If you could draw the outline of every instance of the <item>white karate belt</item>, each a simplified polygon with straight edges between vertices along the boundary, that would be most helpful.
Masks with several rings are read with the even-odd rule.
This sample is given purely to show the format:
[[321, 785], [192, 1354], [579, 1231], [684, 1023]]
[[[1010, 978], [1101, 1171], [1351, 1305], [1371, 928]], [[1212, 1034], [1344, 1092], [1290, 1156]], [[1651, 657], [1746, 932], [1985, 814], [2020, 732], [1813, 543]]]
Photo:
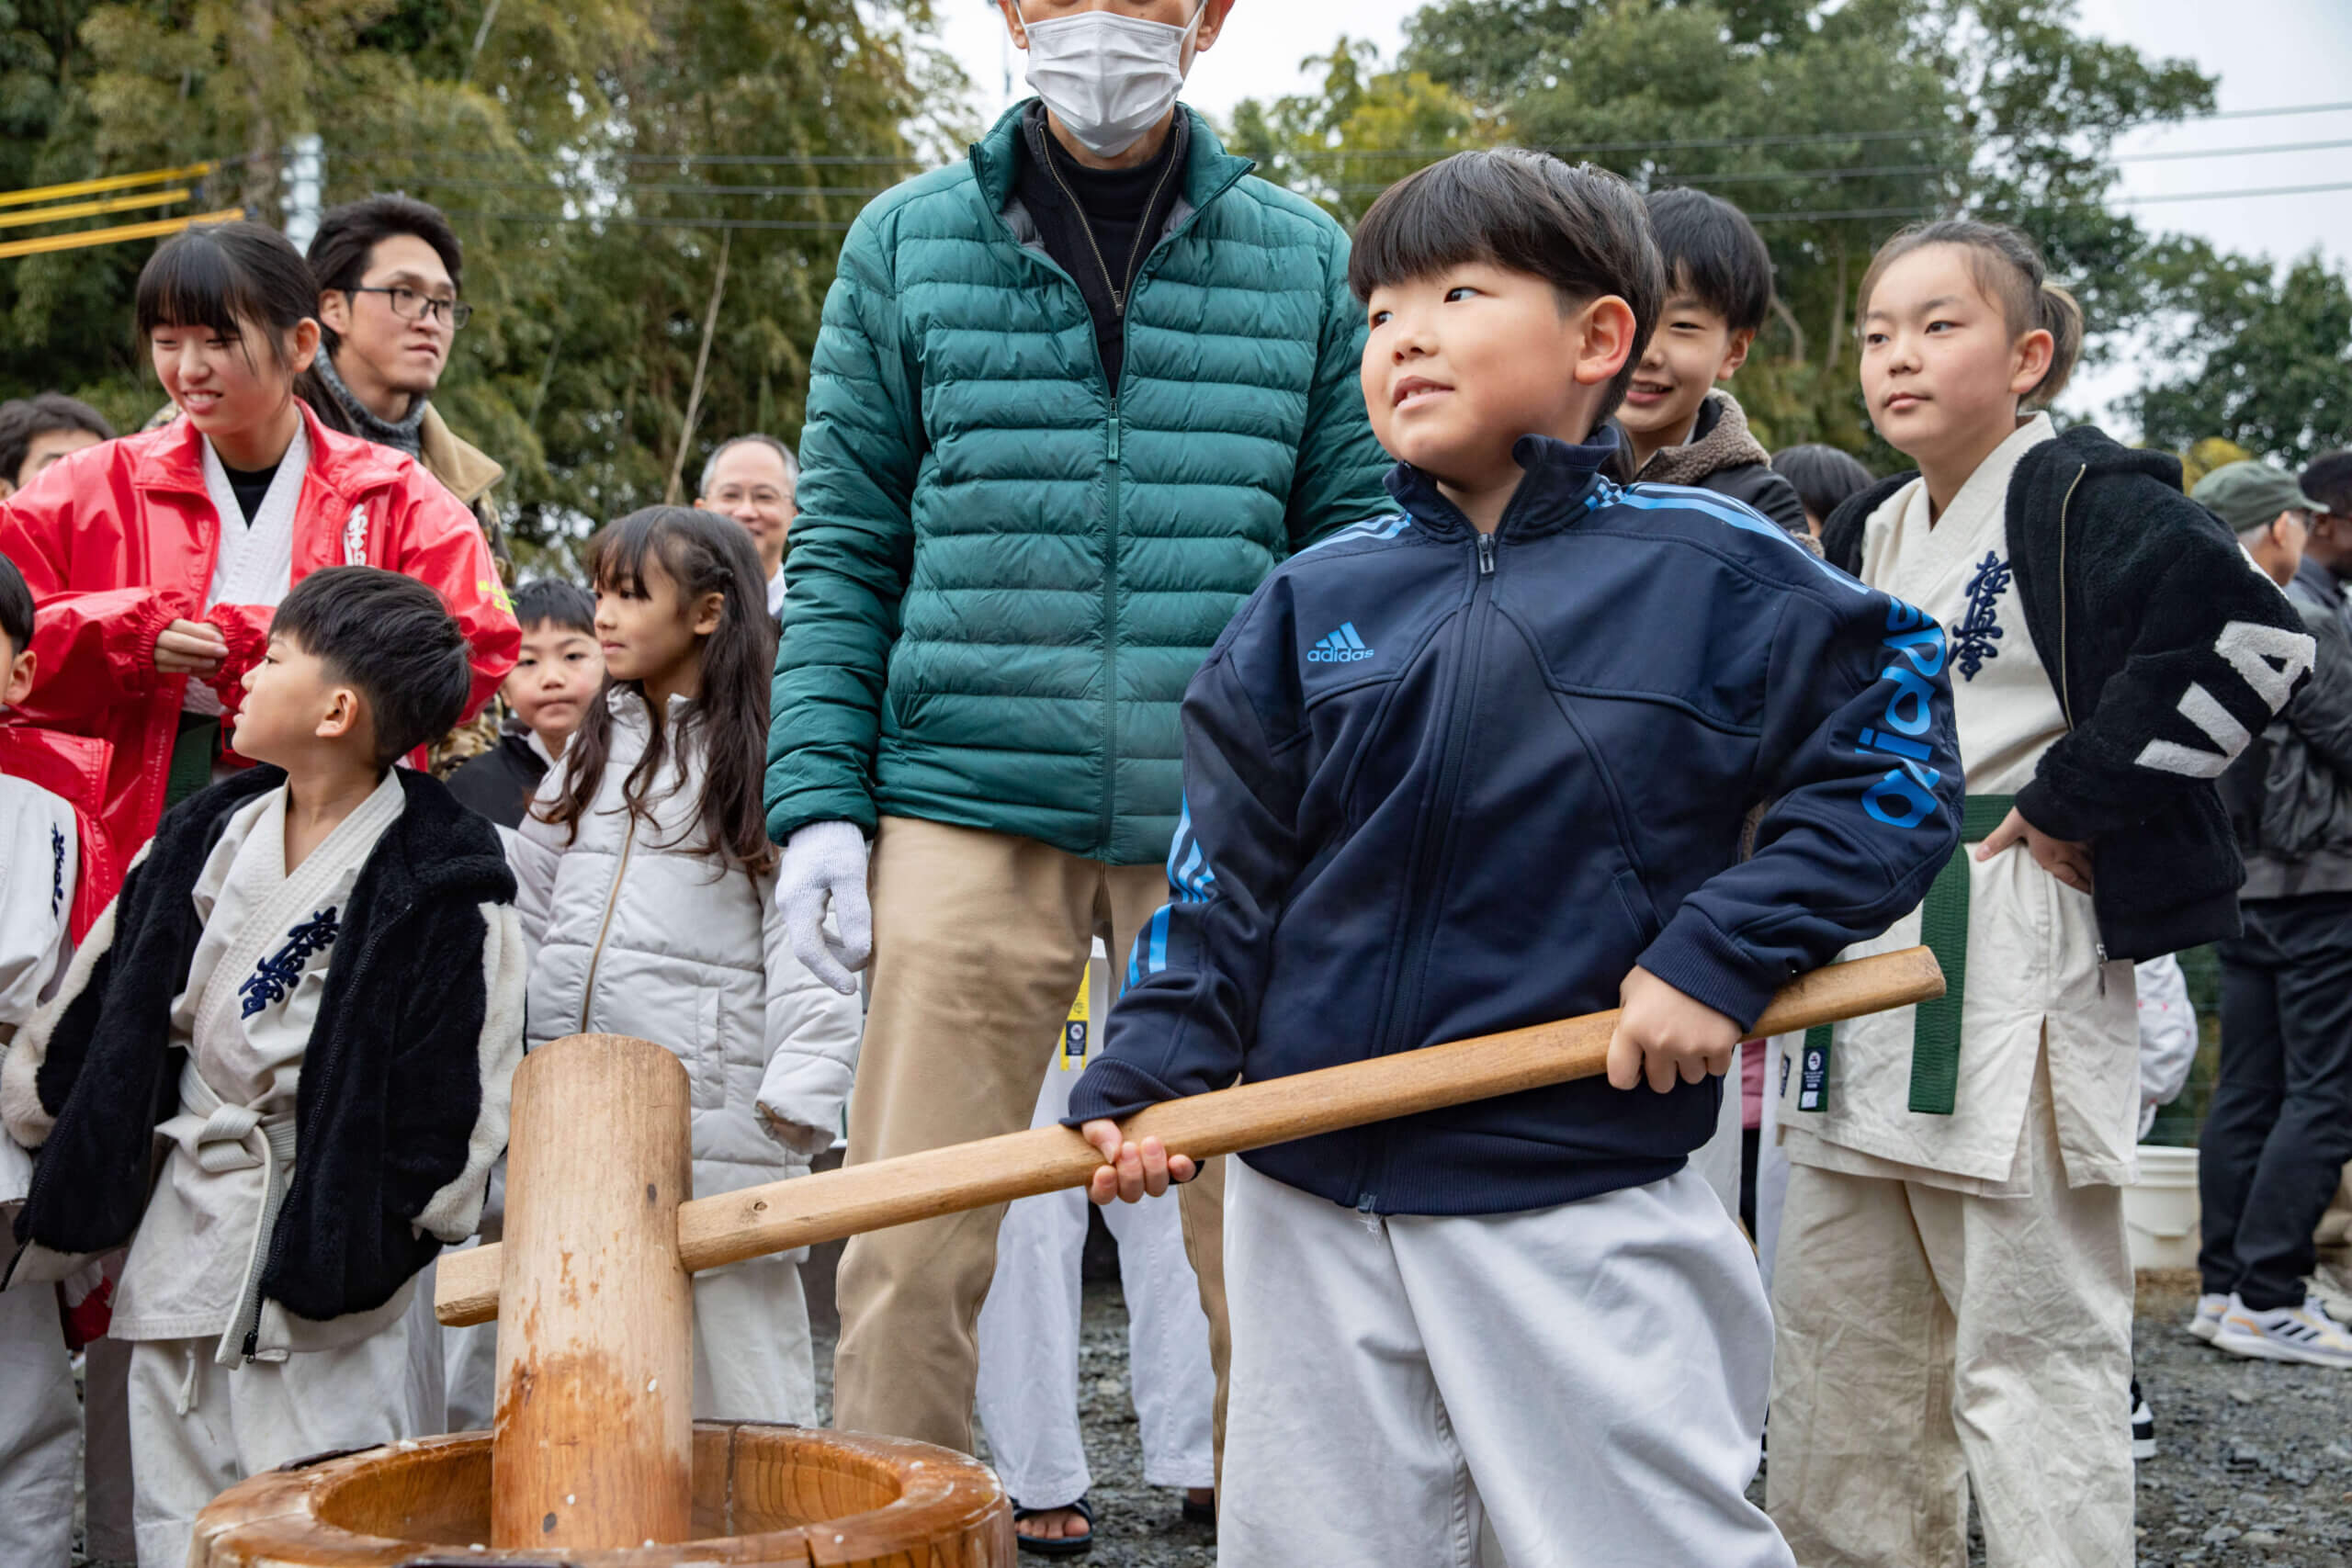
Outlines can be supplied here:
[[216, 1347], [215, 1363], [232, 1368], [250, 1357], [249, 1342], [256, 1332], [260, 1316], [262, 1275], [295, 1152], [296, 1121], [292, 1112], [266, 1116], [252, 1108], [226, 1103], [198, 1074], [192, 1057], [184, 1066], [180, 1085], [181, 1113], [159, 1124], [157, 1134], [176, 1143], [207, 1174], [219, 1175], [261, 1167], [265, 1173], [261, 1212], [249, 1247], [237, 1309]]

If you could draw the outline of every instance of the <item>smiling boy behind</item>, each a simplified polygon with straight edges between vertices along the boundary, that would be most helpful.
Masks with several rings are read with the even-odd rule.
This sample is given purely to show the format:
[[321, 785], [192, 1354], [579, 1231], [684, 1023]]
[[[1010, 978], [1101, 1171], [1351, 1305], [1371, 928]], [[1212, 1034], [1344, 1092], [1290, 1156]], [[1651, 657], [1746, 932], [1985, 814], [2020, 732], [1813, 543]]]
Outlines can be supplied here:
[[594, 626], [594, 602], [585, 589], [560, 580], [543, 579], [524, 584], [514, 594], [514, 612], [523, 634], [517, 664], [502, 685], [500, 696], [514, 716], [495, 747], [460, 765], [446, 781], [459, 803], [489, 818], [505, 835], [520, 828], [531, 798], [548, 770], [560, 759], [603, 685], [605, 667]]
[[1826, 566], [1758, 513], [1700, 491], [1622, 490], [1603, 476], [1618, 450], [1603, 422], [1631, 378], [1666, 284], [1638, 197], [1613, 175], [1521, 151], [1459, 154], [1392, 187], [1360, 227], [1350, 278], [1370, 318], [1360, 380], [1402, 511], [1345, 530], [1280, 568], [1227, 627], [1184, 699], [1186, 812], [1169, 860], [1173, 901], [1144, 931], [1102, 1058], [1075, 1091], [1072, 1115], [1106, 1156], [1093, 1196], [1136, 1198], [1193, 1173], [1183, 1151], [1123, 1144], [1113, 1121], [1159, 1100], [1623, 1005], [1608, 1076], [1256, 1151], [1229, 1171], [1225, 1240], [1234, 1354], [1219, 1555], [1225, 1568], [1372, 1562], [1473, 1565], [1487, 1521], [1509, 1559], [1786, 1568], [1790, 1552], [1742, 1491], [1756, 1470], [1770, 1363], [1770, 1324], [1751, 1252], [1687, 1157], [1712, 1132], [1732, 1051], [1776, 988], [1914, 904], [1954, 842], [1959, 790], [1939, 627]]
[[1629, 436], [1636, 483], [1695, 486], [1743, 502], [1800, 536], [1809, 533], [1804, 506], [1792, 485], [1771, 468], [1768, 451], [1750, 431], [1744, 411], [1729, 390], [1716, 388], [1741, 369], [1772, 305], [1773, 283], [1770, 254], [1740, 209], [1702, 191], [1678, 187], [1648, 195], [1646, 206], [1668, 279], [1664, 308], [1615, 417]]

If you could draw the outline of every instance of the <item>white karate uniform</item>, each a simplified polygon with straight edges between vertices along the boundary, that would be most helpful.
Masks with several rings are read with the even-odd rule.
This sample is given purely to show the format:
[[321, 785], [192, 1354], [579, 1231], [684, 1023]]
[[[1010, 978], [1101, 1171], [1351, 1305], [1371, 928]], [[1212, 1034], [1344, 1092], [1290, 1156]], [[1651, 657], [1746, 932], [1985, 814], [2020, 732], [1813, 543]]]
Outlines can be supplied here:
[[[2137, 1028], [2132, 965], [2106, 961], [2091, 899], [2042, 871], [2021, 843], [1984, 863], [1968, 848], [1968, 951], [1955, 1112], [1939, 1116], [1908, 1110], [1915, 1009], [1903, 1008], [1836, 1026], [1824, 1110], [1804, 1108], [1802, 1071], [1776, 1082], [1779, 1133], [1792, 1167], [1772, 1285], [1778, 1325], [1769, 1491], [1773, 1516], [1806, 1564], [1962, 1562], [1965, 1480], [1975, 1483], [1992, 1568], [2132, 1562], [2132, 1474], [2126, 1420], [2132, 1292], [2119, 1186], [2136, 1177]], [[1861, 579], [1918, 608], [1944, 627], [1960, 751], [1971, 795], [2017, 794], [2068, 723], [2027, 626], [2004, 525], [2009, 480], [2023, 453], [2055, 435], [2047, 415], [2036, 415], [1985, 458], [1931, 527], [1925, 485], [1916, 481], [1892, 496], [1865, 524]], [[1850, 958], [1917, 944], [1922, 921], [1916, 908], [1879, 939], [1849, 949]]]
[[[206, 489], [219, 522], [217, 554], [203, 608], [223, 604], [275, 607], [290, 592], [294, 527], [300, 495], [311, 456], [307, 427], [298, 426], [294, 439], [282, 457], [271, 483], [254, 516], [248, 521], [230, 482], [227, 471], [209, 440], [199, 443]], [[221, 699], [204, 681], [189, 680], [183, 696], [183, 711], [217, 717], [225, 712]]]
[[1718, 1568], [1794, 1568], [1788, 1547], [1743, 1492], [1756, 1471], [1770, 1370], [1770, 1322], [1754, 1261], [1736, 1226], [1696, 1171], [1554, 1208], [1482, 1216], [1366, 1216], [1252, 1171], [1242, 1158], [1228, 1166], [1224, 1241], [1233, 1354], [1219, 1534], [1219, 1568], [1366, 1568], [1374, 1563], [1477, 1568], [1483, 1526], [1516, 1568], [1687, 1564]]
[[[1023, 1507], [1061, 1507], [1087, 1494], [1091, 1483], [1080, 1428], [1078, 1373], [1081, 1289], [1080, 1266], [1090, 1203], [1083, 1190], [1072, 1189], [1011, 1203], [998, 1235], [996, 1271], [978, 1321], [978, 1407], [999, 1477]], [[1102, 1211], [1117, 1244], [1128, 1317], [1130, 1384], [1141, 1438], [1144, 1482], [1159, 1487], [1204, 1488], [1214, 1485], [1214, 1374], [1195, 1276], [1186, 1255], [1177, 1195], [1172, 1192], [1135, 1204], [1114, 1204]], [[1032, 1127], [1052, 1126], [1064, 1117], [1086, 1061], [1071, 1065], [1057, 1052], [1039, 1096]]]
[[[175, 1041], [188, 1050], [179, 1113], [158, 1130], [169, 1151], [117, 1287], [111, 1336], [133, 1342], [129, 1373], [136, 1530], [141, 1566], [185, 1562], [195, 1516], [222, 1490], [255, 1472], [328, 1449], [362, 1446], [437, 1431], [442, 1424], [438, 1356], [421, 1359], [411, 1344], [413, 1280], [379, 1309], [323, 1321], [301, 1319], [256, 1293], [277, 1184], [291, 1172], [297, 1084], [326, 983], [335, 931], [368, 855], [404, 807], [399, 779], [390, 775], [288, 875], [284, 865], [286, 793], [282, 786], [241, 807], [230, 819], [192, 892], [205, 926], [171, 1017]], [[250, 1333], [254, 1359], [241, 1355]]]
[[[80, 1415], [53, 1283], [31, 1281], [0, 1292], [0, 1563], [63, 1564], [70, 1551]], [[70, 807], [55, 795], [19, 778], [0, 777], [0, 1032], [11, 1036], [56, 989], [70, 959], [69, 919], [78, 872], [76, 826]], [[8, 1249], [5, 1235], [28, 1189], [32, 1159], [0, 1133], [0, 1258]]]

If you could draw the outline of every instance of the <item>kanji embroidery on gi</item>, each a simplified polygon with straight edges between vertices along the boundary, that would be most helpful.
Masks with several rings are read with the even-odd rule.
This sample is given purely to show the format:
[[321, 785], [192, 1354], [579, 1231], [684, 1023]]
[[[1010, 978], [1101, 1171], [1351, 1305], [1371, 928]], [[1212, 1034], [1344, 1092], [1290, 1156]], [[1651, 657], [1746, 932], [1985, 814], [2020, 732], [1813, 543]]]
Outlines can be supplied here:
[[52, 872], [52, 891], [51, 915], [53, 919], [63, 907], [65, 896], [62, 878], [65, 854], [65, 842], [60, 829], [51, 825]]
[[239, 988], [242, 1003], [241, 1017], [250, 1018], [284, 998], [296, 985], [311, 956], [332, 944], [339, 932], [337, 910], [332, 907], [289, 931], [287, 942], [273, 955], [264, 959]]
[[1966, 614], [1951, 627], [1955, 664], [1965, 680], [1972, 682], [1986, 660], [1998, 657], [1997, 642], [2005, 634], [1997, 620], [1997, 604], [2012, 581], [2011, 567], [1994, 551], [1988, 551], [1969, 581]]

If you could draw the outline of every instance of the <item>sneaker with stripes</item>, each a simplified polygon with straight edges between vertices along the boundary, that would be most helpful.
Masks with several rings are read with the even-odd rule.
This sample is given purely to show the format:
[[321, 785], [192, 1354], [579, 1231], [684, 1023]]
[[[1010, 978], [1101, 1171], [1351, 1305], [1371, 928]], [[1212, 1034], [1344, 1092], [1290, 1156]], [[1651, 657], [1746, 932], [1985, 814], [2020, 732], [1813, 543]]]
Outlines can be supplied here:
[[2135, 1461], [2150, 1461], [2157, 1456], [2154, 1422], [2152, 1409], [2144, 1396], [2138, 1380], [2135, 1376], [2131, 1382], [2131, 1427], [2132, 1456]]
[[2215, 1340], [2220, 1329], [2222, 1316], [2229, 1304], [2230, 1297], [2220, 1293], [2204, 1293], [2198, 1298], [2192, 1321], [2187, 1325], [2187, 1330], [2192, 1337], [2210, 1344]]
[[2214, 1342], [2219, 1348], [2242, 1357], [2337, 1368], [2352, 1368], [2352, 1333], [2333, 1319], [2318, 1298], [2308, 1299], [2301, 1306], [2259, 1311], [2247, 1308], [2238, 1295], [2232, 1293]]

